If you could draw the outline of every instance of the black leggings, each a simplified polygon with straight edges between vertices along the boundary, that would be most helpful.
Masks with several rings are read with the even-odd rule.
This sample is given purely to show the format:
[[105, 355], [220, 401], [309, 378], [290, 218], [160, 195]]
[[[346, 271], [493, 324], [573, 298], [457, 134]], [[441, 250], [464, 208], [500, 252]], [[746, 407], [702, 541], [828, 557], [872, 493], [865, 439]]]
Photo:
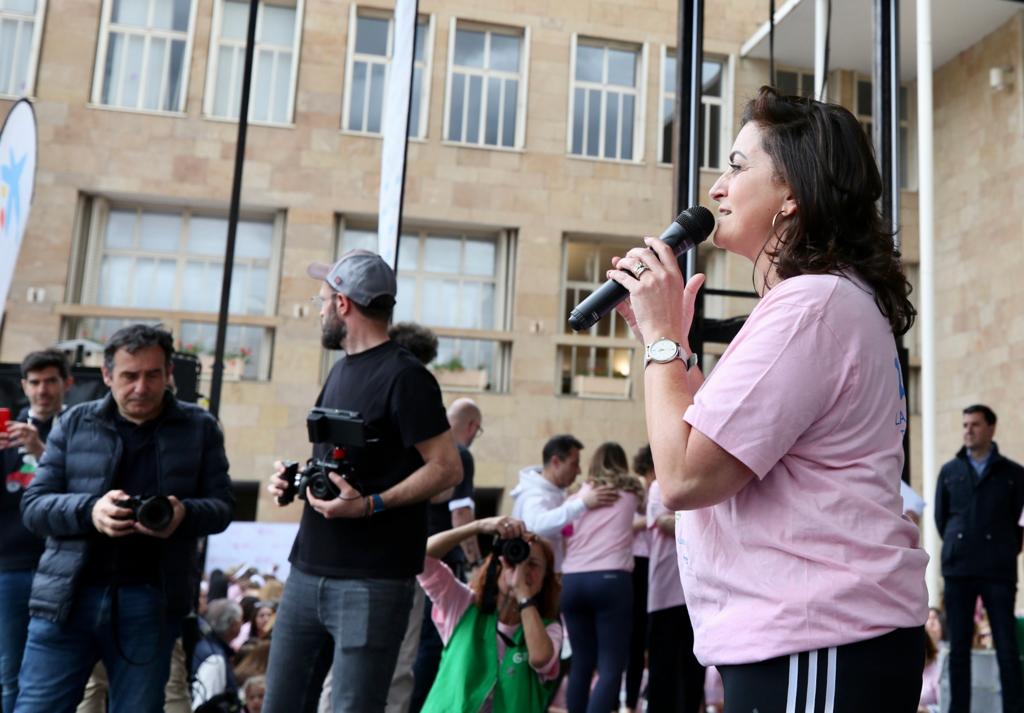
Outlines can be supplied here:
[[644, 668], [647, 648], [647, 601], [649, 557], [634, 556], [633, 585], [633, 601], [632, 630], [629, 660], [626, 673], [626, 706], [634, 710], [637, 706]]
[[[837, 647], [784, 656], [754, 664], [719, 666], [725, 693], [725, 713], [786, 713], [790, 711], [821, 713], [916, 713], [921, 691], [925, 643], [923, 626], [909, 629], [898, 629], [877, 638]], [[813, 706], [806, 705], [813, 696]]]

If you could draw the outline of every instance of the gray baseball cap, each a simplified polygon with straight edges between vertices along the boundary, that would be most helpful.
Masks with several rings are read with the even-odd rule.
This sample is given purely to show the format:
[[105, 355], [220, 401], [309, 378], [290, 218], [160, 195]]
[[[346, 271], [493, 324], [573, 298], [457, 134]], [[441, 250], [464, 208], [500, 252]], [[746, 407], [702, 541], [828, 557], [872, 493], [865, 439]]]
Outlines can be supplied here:
[[312, 278], [325, 281], [331, 289], [348, 297], [360, 305], [365, 306], [378, 297], [387, 296], [391, 297], [393, 303], [397, 291], [396, 278], [393, 269], [377, 254], [367, 250], [355, 249], [344, 254], [333, 266], [323, 263], [311, 263], [307, 269], [307, 274]]

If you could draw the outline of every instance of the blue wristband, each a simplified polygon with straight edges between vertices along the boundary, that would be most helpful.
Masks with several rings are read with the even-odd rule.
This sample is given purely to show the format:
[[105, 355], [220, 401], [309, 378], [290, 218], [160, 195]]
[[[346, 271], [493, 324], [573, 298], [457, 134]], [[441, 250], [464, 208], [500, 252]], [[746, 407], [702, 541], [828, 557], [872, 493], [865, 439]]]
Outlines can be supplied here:
[[380, 494], [374, 494], [370, 496], [373, 504], [373, 514], [383, 511], [385, 507], [383, 500]]

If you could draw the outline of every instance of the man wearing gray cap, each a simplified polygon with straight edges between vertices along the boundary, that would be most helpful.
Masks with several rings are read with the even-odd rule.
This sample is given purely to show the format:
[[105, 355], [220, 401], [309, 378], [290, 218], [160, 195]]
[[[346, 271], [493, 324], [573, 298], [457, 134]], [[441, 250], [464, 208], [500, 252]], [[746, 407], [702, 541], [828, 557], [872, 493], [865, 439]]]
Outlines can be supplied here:
[[[264, 713], [292, 713], [305, 710], [317, 700], [328, 660], [332, 659], [333, 711], [383, 711], [412, 601], [415, 575], [421, 571], [425, 553], [427, 500], [461, 482], [462, 468], [435, 378], [413, 355], [388, 339], [387, 331], [395, 302], [396, 282], [393, 270], [375, 253], [354, 249], [333, 265], [311, 264], [307, 273], [321, 282], [319, 296], [323, 347], [344, 350], [346, 355], [333, 366], [315, 406], [359, 412], [374, 442], [350, 456], [359, 490], [335, 473], [329, 475], [341, 492], [336, 499], [322, 500], [307, 492], [301, 523], [290, 557], [291, 570], [275, 624], [267, 678]], [[268, 489], [277, 498], [286, 492], [280, 461]], [[325, 457], [332, 444], [314, 444], [314, 458]]]

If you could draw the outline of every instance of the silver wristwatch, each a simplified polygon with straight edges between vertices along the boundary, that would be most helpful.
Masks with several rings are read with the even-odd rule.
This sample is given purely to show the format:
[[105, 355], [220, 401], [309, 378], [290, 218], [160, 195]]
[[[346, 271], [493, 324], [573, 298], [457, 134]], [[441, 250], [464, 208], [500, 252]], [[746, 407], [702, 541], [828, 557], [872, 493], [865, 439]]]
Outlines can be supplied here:
[[687, 371], [696, 365], [698, 361], [697, 353], [692, 353], [687, 356], [681, 346], [676, 342], [667, 338], [661, 338], [646, 346], [644, 365], [645, 369], [651, 362], [660, 363], [667, 363], [677, 359], [684, 363]]

